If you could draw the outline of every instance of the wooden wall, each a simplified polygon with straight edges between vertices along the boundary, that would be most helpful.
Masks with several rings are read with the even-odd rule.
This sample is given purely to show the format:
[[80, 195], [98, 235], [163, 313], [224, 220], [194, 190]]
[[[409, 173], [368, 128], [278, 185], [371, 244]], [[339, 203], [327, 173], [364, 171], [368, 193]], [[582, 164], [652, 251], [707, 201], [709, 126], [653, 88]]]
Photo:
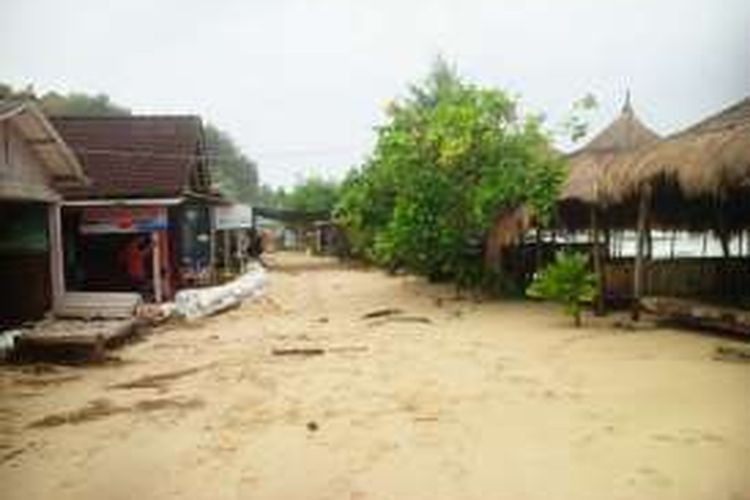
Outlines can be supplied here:
[[[654, 260], [646, 264], [644, 294], [649, 295], [659, 295], [681, 297], [715, 297], [750, 296], [750, 263], [749, 259], [735, 258], [726, 262], [722, 259], [681, 258], [670, 260]], [[605, 282], [608, 296], [616, 298], [628, 298], [632, 297], [633, 277], [633, 259], [618, 259], [607, 262], [605, 266]]]

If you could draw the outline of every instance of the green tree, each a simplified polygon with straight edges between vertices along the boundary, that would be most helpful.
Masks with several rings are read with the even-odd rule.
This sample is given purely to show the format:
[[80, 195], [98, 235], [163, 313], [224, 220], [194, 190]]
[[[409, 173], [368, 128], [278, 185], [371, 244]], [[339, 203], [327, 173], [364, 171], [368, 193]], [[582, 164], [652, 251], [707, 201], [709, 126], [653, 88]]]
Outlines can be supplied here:
[[261, 196], [257, 166], [255, 162], [243, 154], [229, 135], [212, 124], [207, 124], [204, 129], [206, 148], [215, 182], [220, 191], [233, 200], [246, 203], [260, 203]]
[[131, 110], [125, 107], [113, 103], [108, 95], [102, 93], [94, 95], [90, 95], [82, 93], [74, 92], [63, 95], [56, 92], [48, 92], [40, 97], [39, 101], [43, 110], [51, 116], [60, 115], [95, 116], [126, 116], [131, 114]]
[[587, 257], [579, 253], [569, 253], [561, 252], [556, 255], [556, 260], [538, 273], [534, 280], [527, 290], [527, 296], [555, 301], [563, 305], [565, 313], [573, 317], [576, 327], [581, 326], [581, 315], [583, 304], [593, 301], [596, 291], [596, 279], [595, 274], [589, 271]]
[[453, 279], [463, 285], [477, 285], [482, 275], [482, 259], [470, 249], [476, 241], [482, 241], [496, 215], [503, 210], [526, 205], [541, 222], [548, 218], [564, 174], [560, 159], [554, 154], [538, 118], [520, 116], [516, 102], [500, 90], [481, 88], [465, 82], [443, 60], [437, 60], [425, 83], [411, 87], [408, 97], [389, 105], [386, 123], [379, 128], [376, 146], [369, 159], [345, 180], [336, 213], [339, 221], [346, 229], [354, 251], [389, 267], [401, 266], [434, 279]]
[[311, 176], [303, 181], [298, 183], [287, 193], [280, 191], [278, 195], [280, 199], [280, 204], [285, 208], [309, 212], [331, 212], [337, 202], [339, 188], [338, 183], [315, 176]]

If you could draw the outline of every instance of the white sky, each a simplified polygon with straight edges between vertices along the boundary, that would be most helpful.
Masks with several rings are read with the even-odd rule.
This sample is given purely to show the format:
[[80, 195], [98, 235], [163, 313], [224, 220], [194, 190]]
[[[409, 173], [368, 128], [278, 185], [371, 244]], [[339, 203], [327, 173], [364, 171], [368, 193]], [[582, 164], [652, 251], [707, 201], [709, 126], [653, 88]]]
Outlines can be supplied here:
[[367, 154], [374, 141], [373, 126], [382, 121], [385, 102], [404, 93], [407, 84], [423, 78], [436, 54], [443, 54], [466, 77], [480, 84], [500, 87], [520, 95], [526, 108], [547, 114], [552, 124], [559, 122], [572, 101], [591, 91], [602, 104], [594, 118], [595, 129], [617, 114], [627, 87], [632, 90], [634, 106], [645, 122], [663, 134], [671, 132], [750, 94], [750, 0], [440, 0], [436, 1], [402, 0], [234, 0], [131, 0], [116, 2], [97, 0], [0, 0], [0, 80], [18, 85], [32, 82], [37, 90], [103, 92], [137, 112], [197, 113], [229, 132], [248, 155], [258, 161], [262, 181], [276, 185], [289, 184], [309, 173], [338, 177]]

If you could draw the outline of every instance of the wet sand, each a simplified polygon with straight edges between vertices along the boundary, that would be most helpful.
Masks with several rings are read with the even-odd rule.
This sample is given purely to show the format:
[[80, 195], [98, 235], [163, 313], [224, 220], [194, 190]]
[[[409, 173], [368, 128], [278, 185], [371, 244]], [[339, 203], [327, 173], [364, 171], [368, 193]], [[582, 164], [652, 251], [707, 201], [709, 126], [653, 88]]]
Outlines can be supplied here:
[[146, 340], [114, 352], [119, 359], [98, 367], [0, 367], [0, 488], [2, 499], [420, 499], [750, 499], [750, 364], [713, 360], [716, 345], [732, 345], [735, 341], [660, 327], [629, 331], [611, 327], [614, 318], [587, 319], [584, 328], [574, 329], [553, 305], [509, 301], [482, 303], [456, 299], [450, 287], [428, 285], [413, 277], [389, 277], [378, 271], [345, 268], [329, 260], [281, 254], [272, 257], [271, 285], [266, 298], [194, 325], [162, 327]]

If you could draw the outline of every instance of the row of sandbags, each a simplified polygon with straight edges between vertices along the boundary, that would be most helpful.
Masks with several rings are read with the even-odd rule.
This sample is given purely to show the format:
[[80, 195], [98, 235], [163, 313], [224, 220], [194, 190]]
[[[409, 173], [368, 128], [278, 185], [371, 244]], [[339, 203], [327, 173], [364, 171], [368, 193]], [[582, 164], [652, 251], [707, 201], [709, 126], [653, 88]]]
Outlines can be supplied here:
[[185, 289], [178, 292], [175, 297], [174, 308], [174, 313], [187, 319], [192, 320], [211, 315], [238, 305], [244, 300], [262, 295], [267, 281], [266, 271], [259, 265], [253, 265], [249, 270], [237, 278], [222, 285], [203, 288]]

